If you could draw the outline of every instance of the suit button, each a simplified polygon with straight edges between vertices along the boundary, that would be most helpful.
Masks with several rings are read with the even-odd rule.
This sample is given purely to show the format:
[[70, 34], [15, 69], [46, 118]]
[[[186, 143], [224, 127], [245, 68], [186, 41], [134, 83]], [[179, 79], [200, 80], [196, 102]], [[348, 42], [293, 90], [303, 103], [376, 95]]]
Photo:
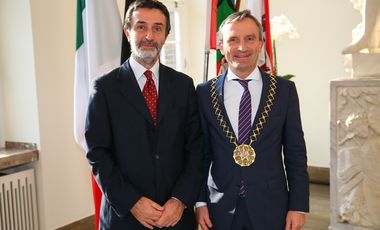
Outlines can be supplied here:
[[156, 160], [159, 160], [160, 156], [157, 154], [154, 155], [154, 156]]

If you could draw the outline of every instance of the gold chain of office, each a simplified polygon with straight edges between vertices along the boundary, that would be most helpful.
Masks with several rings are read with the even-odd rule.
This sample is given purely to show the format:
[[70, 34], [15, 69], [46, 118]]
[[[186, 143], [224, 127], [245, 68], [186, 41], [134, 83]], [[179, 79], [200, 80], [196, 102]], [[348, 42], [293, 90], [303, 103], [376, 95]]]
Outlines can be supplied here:
[[252, 143], [255, 142], [260, 134], [264, 124], [266, 123], [270, 111], [274, 101], [277, 87], [276, 85], [277, 81], [273, 75], [270, 75], [270, 83], [266, 102], [264, 107], [264, 111], [261, 113], [261, 117], [259, 118], [255, 128], [250, 138], [250, 144], [242, 144], [238, 145], [234, 133], [233, 133], [225, 120], [219, 105], [217, 95], [216, 88], [216, 84], [217, 78], [212, 79], [210, 92], [211, 94], [211, 100], [217, 120], [222, 129], [230, 143], [235, 145], [233, 156], [235, 163], [243, 167], [251, 165], [255, 161], [256, 155], [255, 151], [252, 146]]

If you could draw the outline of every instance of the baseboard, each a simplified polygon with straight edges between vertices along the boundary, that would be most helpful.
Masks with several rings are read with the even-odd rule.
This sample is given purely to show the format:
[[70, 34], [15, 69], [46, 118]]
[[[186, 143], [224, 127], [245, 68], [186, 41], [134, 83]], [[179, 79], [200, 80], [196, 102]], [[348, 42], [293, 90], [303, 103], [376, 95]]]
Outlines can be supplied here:
[[322, 167], [308, 166], [308, 170], [310, 181], [310, 183], [323, 184], [324, 184], [328, 185], [330, 180], [329, 172], [329, 168]]
[[95, 226], [94, 215], [91, 215], [91, 216], [83, 218], [84, 219], [79, 220], [67, 225], [60, 228], [57, 228], [57, 230], [91, 230], [95, 229]]

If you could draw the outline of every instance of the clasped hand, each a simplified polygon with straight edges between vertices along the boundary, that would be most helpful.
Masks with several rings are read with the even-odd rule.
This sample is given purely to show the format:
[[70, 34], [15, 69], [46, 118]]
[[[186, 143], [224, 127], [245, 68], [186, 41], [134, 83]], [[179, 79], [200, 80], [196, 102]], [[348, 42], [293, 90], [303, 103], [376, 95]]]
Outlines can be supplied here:
[[149, 199], [145, 197], [141, 197], [132, 208], [131, 211], [132, 215], [143, 225], [147, 228], [152, 229], [154, 228], [154, 226], [159, 228], [172, 226], [176, 225], [181, 218], [183, 212], [185, 207], [181, 201], [171, 198], [162, 206]]

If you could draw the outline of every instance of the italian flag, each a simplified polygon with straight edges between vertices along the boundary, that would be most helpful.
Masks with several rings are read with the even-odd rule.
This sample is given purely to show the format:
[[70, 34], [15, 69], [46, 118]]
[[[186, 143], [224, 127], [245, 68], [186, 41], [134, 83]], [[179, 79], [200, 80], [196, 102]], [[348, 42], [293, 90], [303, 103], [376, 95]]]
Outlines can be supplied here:
[[91, 83], [100, 76], [116, 67], [120, 64], [121, 45], [122, 35], [122, 27], [120, 14], [115, 0], [77, 0], [76, 43], [75, 71], [74, 92], [74, 134], [76, 142], [85, 150], [87, 149], [84, 137], [85, 118], [90, 94]]
[[[75, 140], [86, 153], [87, 147], [84, 136], [86, 115], [91, 91], [92, 82], [96, 79], [119, 65], [120, 61], [122, 34], [122, 27], [120, 14], [117, 5], [116, 0], [77, 0], [76, 25], [76, 45], [75, 68], [74, 91], [74, 134]], [[96, 224], [98, 229], [100, 200], [102, 195], [100, 190], [93, 177], [92, 178], [93, 190], [95, 209]]]

